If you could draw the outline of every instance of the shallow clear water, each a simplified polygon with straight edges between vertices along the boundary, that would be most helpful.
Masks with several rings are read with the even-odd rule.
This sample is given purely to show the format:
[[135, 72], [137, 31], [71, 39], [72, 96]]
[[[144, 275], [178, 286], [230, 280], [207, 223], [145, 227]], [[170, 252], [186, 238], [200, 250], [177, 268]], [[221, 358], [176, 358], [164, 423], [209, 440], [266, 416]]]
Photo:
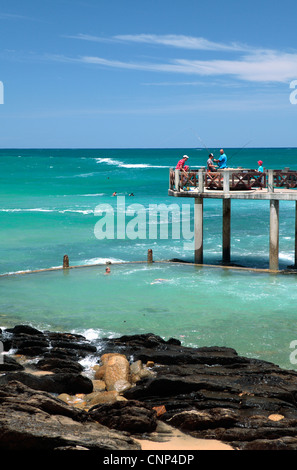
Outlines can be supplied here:
[[[128, 334], [152, 332], [166, 338], [175, 337], [181, 340], [182, 344], [196, 346], [224, 346], [233, 347], [241, 354], [268, 360], [289, 368], [293, 367], [290, 363], [290, 343], [297, 337], [295, 328], [297, 293], [295, 276], [248, 272], [225, 269], [158, 263], [152, 265], [138, 264], [111, 265], [111, 274], [105, 275], [105, 266], [45, 272], [36, 274], [4, 277], [0, 283], [1, 304], [0, 317], [2, 324], [11, 325], [30, 322], [39, 328], [79, 332], [93, 338]], [[288, 304], [288, 291], [291, 295]]]
[[[76, 331], [94, 337], [151, 332], [166, 338], [177, 337], [186, 345], [211, 346], [215, 345], [233, 347], [241, 354], [269, 360], [288, 368], [294, 368], [290, 361], [290, 343], [297, 339], [296, 322], [296, 275], [279, 275], [212, 268], [200, 268], [190, 265], [132, 263], [113, 265], [111, 275], [105, 276], [103, 266], [0, 278], [0, 324], [4, 327], [22, 323], [29, 323], [41, 329]], [[144, 239], [97, 239], [94, 233], [96, 222], [100, 219], [95, 214], [96, 207], [106, 203], [119, 216], [117, 198], [112, 197], [113, 190], [126, 198], [126, 205], [141, 204], [147, 218], [151, 204], [180, 204], [185, 203], [168, 196], [168, 170], [186, 152], [190, 157], [192, 167], [204, 165], [207, 156], [203, 150], [191, 149], [149, 150], [1, 150], [0, 155], [0, 274], [61, 266], [64, 253], [69, 255], [71, 265], [103, 263], [107, 260], [121, 262], [146, 260], [147, 250], [152, 247], [155, 262], [175, 258], [193, 262], [193, 250], [185, 250], [184, 239], [161, 239], [159, 231], [156, 239], [149, 239], [150, 224], [146, 223]], [[240, 265], [268, 268], [269, 232], [269, 201], [232, 201], [232, 261]], [[222, 200], [207, 200], [204, 206], [204, 259], [206, 263], [219, 265], [221, 261]], [[233, 164], [255, 168], [260, 157], [268, 168], [289, 166], [296, 169], [296, 149], [244, 149], [236, 155], [236, 149], [229, 149], [227, 154], [234, 155]], [[295, 203], [280, 201], [280, 267], [285, 267], [294, 262]], [[191, 200], [188, 225], [193, 228], [193, 205]], [[166, 281], [151, 284], [160, 278]], [[134, 195], [133, 199], [128, 196], [131, 191]]]

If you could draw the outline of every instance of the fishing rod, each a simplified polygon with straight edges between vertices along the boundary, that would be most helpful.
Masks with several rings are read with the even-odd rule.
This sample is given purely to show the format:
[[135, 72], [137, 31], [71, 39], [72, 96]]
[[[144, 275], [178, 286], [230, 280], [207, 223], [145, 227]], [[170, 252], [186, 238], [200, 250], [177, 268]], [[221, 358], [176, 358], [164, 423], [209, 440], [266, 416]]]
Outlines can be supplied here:
[[237, 151], [233, 154], [232, 154], [230, 158], [228, 158], [228, 162], [230, 162], [230, 161], [233, 157], [237, 155], [251, 142], [253, 141], [251, 140], [249, 141]]
[[[230, 158], [228, 158], [228, 162], [229, 164], [230, 160], [240, 153], [248, 144], [252, 142], [252, 140], [249, 141], [233, 154], [232, 154]], [[191, 130], [195, 135], [198, 140], [202, 143], [204, 147], [208, 152], [208, 154], [212, 153], [210, 151], [203, 141], [192, 128], [190, 128]]]
[[207, 146], [205, 144], [202, 140], [192, 128], [190, 128], [190, 129], [194, 134], [199, 141], [201, 142], [204, 147], [208, 152], [209, 155], [211, 153]]

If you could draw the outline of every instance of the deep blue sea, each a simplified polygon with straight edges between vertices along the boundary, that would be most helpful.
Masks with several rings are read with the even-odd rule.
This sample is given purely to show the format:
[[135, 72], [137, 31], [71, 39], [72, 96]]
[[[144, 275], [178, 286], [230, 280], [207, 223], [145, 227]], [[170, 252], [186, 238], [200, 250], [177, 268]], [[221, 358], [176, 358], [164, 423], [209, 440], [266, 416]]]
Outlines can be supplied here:
[[[148, 249], [152, 249], [155, 262], [177, 258], [193, 263], [193, 250], [186, 248], [186, 237], [174, 238], [173, 229], [177, 223], [176, 215], [170, 212], [168, 222], [151, 216], [156, 205], [188, 205], [184, 222], [189, 234], [193, 228], [194, 201], [168, 197], [169, 170], [184, 154], [188, 155], [191, 169], [206, 165], [208, 150], [198, 149], [22, 149], [0, 151], [0, 274], [13, 273], [61, 266], [65, 253], [69, 256], [71, 266], [90, 265], [86, 268], [21, 275], [16, 274], [0, 278], [0, 326], [6, 327], [25, 322], [41, 329], [79, 332], [90, 338], [152, 332], [165, 338], [176, 337], [188, 346], [233, 346], [240, 354], [268, 360], [290, 369], [297, 367], [291, 362], [292, 342], [297, 340], [297, 279], [295, 275], [274, 274], [167, 263], [145, 264]], [[232, 200], [231, 257], [233, 263], [248, 267], [269, 268], [269, 201], [250, 201]], [[263, 149], [243, 148], [239, 149], [225, 149], [231, 167], [257, 168], [257, 161], [261, 159], [265, 167], [278, 169], [286, 167], [297, 170], [297, 148]], [[206, 200], [204, 206], [204, 263], [220, 266], [222, 254], [222, 200]], [[280, 269], [294, 263], [295, 202], [280, 201]], [[124, 212], [127, 231], [117, 236]], [[110, 276], [104, 274], [106, 261], [112, 261]], [[98, 231], [109, 235], [98, 239]], [[219, 149], [210, 149], [217, 157]]]

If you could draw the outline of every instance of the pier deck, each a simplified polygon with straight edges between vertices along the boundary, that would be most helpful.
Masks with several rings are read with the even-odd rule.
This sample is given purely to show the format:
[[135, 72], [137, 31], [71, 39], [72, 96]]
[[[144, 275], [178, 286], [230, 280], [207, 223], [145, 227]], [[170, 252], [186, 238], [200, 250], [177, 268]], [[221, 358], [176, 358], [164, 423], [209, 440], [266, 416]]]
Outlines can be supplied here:
[[270, 191], [266, 188], [262, 189], [240, 190], [236, 190], [225, 192], [222, 190], [216, 190], [206, 189], [205, 188], [203, 192], [199, 192], [198, 188], [194, 188], [190, 190], [183, 190], [177, 191], [169, 189], [168, 194], [175, 197], [205, 198], [216, 199], [236, 199], [259, 200], [269, 200], [273, 199], [291, 201], [297, 201], [297, 190], [291, 189], [279, 188], [275, 188], [273, 192]]
[[169, 196], [187, 198], [193, 198], [195, 202], [194, 211], [194, 258], [196, 264], [203, 264], [203, 205], [205, 199], [222, 199], [222, 260], [226, 265], [230, 264], [231, 258], [231, 199], [250, 200], [270, 200], [269, 251], [269, 270], [274, 271], [279, 271], [279, 201], [295, 201], [295, 262], [293, 267], [297, 269], [297, 171], [293, 171], [288, 168], [281, 170], [264, 170], [263, 174], [254, 170], [241, 168], [220, 170], [212, 173], [207, 172], [205, 168], [197, 170], [191, 170], [185, 175], [181, 170], [169, 169]]

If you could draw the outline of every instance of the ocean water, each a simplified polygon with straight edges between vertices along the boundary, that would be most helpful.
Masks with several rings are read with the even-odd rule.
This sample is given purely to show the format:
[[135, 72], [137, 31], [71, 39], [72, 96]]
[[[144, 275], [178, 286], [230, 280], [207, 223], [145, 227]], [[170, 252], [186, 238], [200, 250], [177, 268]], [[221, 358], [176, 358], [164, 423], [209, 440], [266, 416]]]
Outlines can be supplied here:
[[[173, 229], [178, 223], [174, 214], [169, 213], [169, 223], [149, 216], [157, 204], [176, 204], [182, 212], [182, 205], [187, 204], [186, 218], [182, 220], [190, 234], [193, 227], [193, 202], [168, 196], [169, 169], [186, 153], [192, 168], [204, 166], [208, 155], [206, 149], [21, 149], [0, 151], [0, 274], [12, 274], [0, 278], [0, 326], [5, 327], [24, 322], [43, 329], [79, 332], [92, 339], [118, 335], [153, 332], [165, 338], [176, 337], [188, 346], [232, 346], [241, 354], [268, 360], [290, 369], [296, 367], [292, 361], [292, 344], [297, 338], [296, 319], [297, 277], [293, 274], [273, 274], [220, 268], [222, 247], [222, 200], [206, 200], [204, 207], [204, 262], [218, 267], [193, 267], [193, 252], [186, 237], [174, 238]], [[269, 268], [269, 202], [232, 200], [231, 257], [233, 263], [248, 267]], [[266, 168], [297, 168], [297, 149], [225, 149], [231, 166], [256, 168], [260, 158]], [[285, 268], [294, 262], [295, 206], [293, 202], [280, 201], [280, 267]], [[61, 266], [64, 254], [69, 256], [71, 266], [91, 266], [86, 268], [18, 275], [13, 273]], [[125, 211], [125, 231], [119, 239], [117, 229]], [[152, 249], [156, 264], [146, 265], [147, 249]], [[96, 228], [108, 230], [108, 238], [98, 239]], [[161, 263], [172, 258], [182, 259], [190, 264]], [[110, 275], [104, 274], [106, 260], [113, 262]], [[104, 213], [106, 218], [106, 227], [99, 226]], [[219, 149], [209, 149], [217, 156]]]

